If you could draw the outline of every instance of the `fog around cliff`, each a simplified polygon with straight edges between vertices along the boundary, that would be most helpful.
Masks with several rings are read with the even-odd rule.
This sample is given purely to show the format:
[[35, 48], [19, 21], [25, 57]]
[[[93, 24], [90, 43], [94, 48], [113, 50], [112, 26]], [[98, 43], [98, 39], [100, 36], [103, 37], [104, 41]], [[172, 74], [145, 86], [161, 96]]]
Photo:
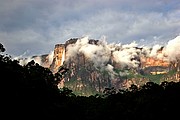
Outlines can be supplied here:
[[[169, 62], [171, 61], [175, 61], [180, 59], [180, 36], [177, 36], [177, 37], [173, 39], [168, 41], [168, 43], [164, 46], [159, 45], [157, 44], [151, 47], [144, 46], [140, 46], [135, 42], [133, 42], [129, 44], [108, 44], [105, 39], [100, 40], [97, 44], [98, 45], [88, 43], [88, 37], [83, 37], [85, 38], [78, 39], [76, 43], [71, 45], [68, 45], [67, 50], [67, 60], [66, 58], [67, 62], [69, 58], [75, 57], [79, 54], [84, 54], [89, 60], [89, 61], [93, 62], [95, 67], [103, 69], [109, 70], [110, 73], [112, 73], [113, 66], [109, 64], [108, 63], [111, 57], [112, 57], [115, 62], [120, 64], [122, 68], [126, 67], [131, 68], [135, 68], [139, 67], [140, 63], [139, 59], [137, 58], [144, 57], [150, 57], [161, 60]], [[158, 52], [161, 50], [161, 53]]]
[[[117, 43], [119, 44], [113, 43], [108, 43], [105, 37], [103, 37], [95, 44], [90, 44], [88, 43], [90, 38], [88, 36], [77, 39], [77, 40], [74, 44], [70, 44], [66, 47], [66, 51], [65, 55], [66, 55], [65, 59], [63, 61], [69, 62], [69, 59], [76, 59], [78, 55], [83, 54], [89, 62], [93, 63], [94, 67], [100, 70], [105, 70], [109, 72], [112, 76], [112, 77], [117, 74], [113, 71], [114, 66], [110, 64], [109, 63], [112, 57], [113, 58], [112, 60], [119, 64], [123, 70], [124, 67], [129, 68], [138, 68], [140, 64], [140, 62], [138, 58], [145, 57], [151, 57], [155, 59], [157, 59], [168, 62], [180, 60], [180, 35], [175, 38], [171, 40], [169, 40], [165, 46], [160, 46], [162, 45], [157, 44], [151, 47], [138, 45], [135, 41], [129, 44], [125, 44]], [[19, 64], [26, 64], [30, 61], [33, 60], [37, 63], [41, 65], [42, 65], [41, 61], [42, 61], [40, 56], [34, 57], [31, 56], [21, 60], [22, 56], [17, 57], [13, 59], [21, 59]], [[53, 51], [47, 55], [49, 63], [46, 64], [51, 64], [53, 59]], [[123, 74], [125, 73], [120, 73]]]

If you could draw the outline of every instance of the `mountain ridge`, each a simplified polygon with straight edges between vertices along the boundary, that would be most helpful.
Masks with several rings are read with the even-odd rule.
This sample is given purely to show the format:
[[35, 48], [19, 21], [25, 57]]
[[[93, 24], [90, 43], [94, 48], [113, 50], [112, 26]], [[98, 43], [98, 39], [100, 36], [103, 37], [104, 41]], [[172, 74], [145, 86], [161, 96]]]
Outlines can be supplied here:
[[[140, 86], [149, 81], [153, 81], [153, 77], [157, 79], [159, 78], [158, 82], [169, 80], [180, 81], [180, 72], [179, 74], [180, 66], [180, 55], [176, 53], [176, 56], [171, 55], [172, 51], [168, 49], [172, 48], [173, 42], [175, 43], [179, 41], [180, 37], [171, 40], [167, 46], [162, 46], [156, 45], [151, 48], [143, 47], [138, 47], [136, 43], [126, 44], [127, 45], [115, 44], [107, 44], [107, 42], [103, 40], [98, 40], [90, 39], [87, 37], [82, 38], [72, 38], [68, 40], [63, 44], [56, 44], [54, 48], [53, 54], [48, 54], [40, 56], [32, 57], [36, 62], [39, 58], [41, 66], [47, 67], [54, 73], [58, 72], [59, 68], [63, 66], [69, 69], [68, 73], [65, 75], [59, 84], [59, 88], [66, 87], [78, 92], [76, 93], [79, 94], [84, 95], [88, 94], [101, 93], [105, 88], [110, 87], [114, 87], [117, 89], [123, 88], [125, 89], [129, 87], [133, 84]], [[173, 75], [169, 77], [169, 72], [175, 71]]]

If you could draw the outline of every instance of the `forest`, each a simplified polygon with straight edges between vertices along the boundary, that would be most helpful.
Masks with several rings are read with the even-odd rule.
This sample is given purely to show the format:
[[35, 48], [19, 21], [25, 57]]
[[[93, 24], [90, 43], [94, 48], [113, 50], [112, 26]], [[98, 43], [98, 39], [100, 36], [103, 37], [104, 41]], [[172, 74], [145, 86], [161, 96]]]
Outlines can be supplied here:
[[[0, 42], [0, 69], [2, 94], [1, 99], [1, 117], [5, 119], [62, 119], [93, 120], [104, 119], [111, 120], [120, 119], [124, 120], [139, 119], [147, 120], [148, 119], [179, 119], [180, 99], [180, 82], [168, 82], [166, 81], [159, 84], [152, 82], [148, 82], [143, 85], [144, 86], [138, 87], [135, 85], [131, 85], [131, 87], [125, 90], [117, 90], [113, 87], [104, 89], [103, 94], [99, 94], [88, 96], [79, 96], [74, 94], [73, 91], [65, 87], [61, 89], [57, 88], [57, 84], [65, 72], [53, 74], [48, 68], [45, 68], [36, 63], [32, 60], [27, 64], [23, 66], [19, 64], [17, 60], [13, 60], [10, 55], [4, 53], [6, 49]], [[68, 69], [63, 68], [66, 72]]]

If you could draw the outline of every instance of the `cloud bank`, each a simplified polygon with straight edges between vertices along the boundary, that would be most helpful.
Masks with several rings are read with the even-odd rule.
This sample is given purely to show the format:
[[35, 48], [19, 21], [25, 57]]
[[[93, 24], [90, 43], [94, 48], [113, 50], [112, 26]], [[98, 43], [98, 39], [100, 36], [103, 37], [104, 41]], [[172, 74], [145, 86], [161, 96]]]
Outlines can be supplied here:
[[133, 40], [140, 45], [148, 45], [152, 46], [156, 44], [162, 45], [167, 44], [168, 40], [172, 39], [180, 34], [180, 9], [179, 0], [158, 0], [160, 1], [153, 0], [149, 1], [139, 0], [119, 0], [78, 0], [74, 1], [68, 0], [28, 0], [0, 0], [0, 41], [5, 47], [7, 53], [11, 55], [18, 56], [26, 53], [26, 55], [36, 55], [41, 54], [48, 53], [54, 49], [55, 44], [62, 43], [71, 38], [76, 37], [88, 36], [93, 39], [99, 39], [103, 36], [106, 36], [107, 43], [113, 43], [111, 42], [126, 44], [130, 44]]

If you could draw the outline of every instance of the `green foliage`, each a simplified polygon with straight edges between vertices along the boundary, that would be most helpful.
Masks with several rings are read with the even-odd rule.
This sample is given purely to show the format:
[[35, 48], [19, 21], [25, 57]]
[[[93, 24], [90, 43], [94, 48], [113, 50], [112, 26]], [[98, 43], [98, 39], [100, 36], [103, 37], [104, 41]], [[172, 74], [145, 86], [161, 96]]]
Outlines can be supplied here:
[[172, 76], [178, 72], [175, 70], [171, 70], [166, 74]]
[[[104, 92], [104, 96], [98, 94], [87, 96], [79, 96], [74, 94], [73, 91], [65, 87], [61, 89], [57, 89], [56, 82], [57, 78], [59, 74], [53, 75], [51, 71], [37, 64], [33, 60], [24, 66], [19, 65], [18, 62], [13, 60], [8, 56], [0, 55], [0, 67], [1, 87], [2, 91], [1, 98], [2, 108], [1, 115], [6, 119], [7, 119], [13, 116], [14, 119], [26, 119], [27, 117], [30, 119], [55, 119], [64, 118], [68, 119], [89, 120], [107, 119], [112, 120], [119, 118], [127, 120], [137, 119], [141, 120], [154, 119], [166, 119], [168, 118], [175, 119], [179, 117], [180, 99], [180, 82], [163, 82], [159, 84], [152, 81], [147, 83], [140, 87], [133, 85], [129, 89], [125, 90], [117, 90], [114, 88], [106, 88]], [[145, 76], [151, 79], [158, 79], [163, 76], [152, 76]], [[172, 71], [168, 74], [172, 75], [175, 73]], [[137, 77], [143, 77], [138, 75], [137, 75]], [[90, 89], [86, 91], [87, 93]]]
[[59, 91], [60, 95], [62, 96], [71, 97], [76, 95], [72, 93], [74, 92], [73, 91], [66, 87], [62, 87], [64, 88], [60, 88]]
[[90, 86], [91, 85], [87, 83], [86, 85], [86, 83], [82, 83], [81, 79], [80, 81], [75, 79], [72, 79], [64, 83], [64, 86], [67, 88], [71, 89], [75, 95], [82, 96], [87, 96], [94, 95], [98, 93], [95, 89], [94, 87]]
[[163, 78], [164, 74], [157, 74], [155, 75], [150, 74], [143, 76], [148, 79], [150, 80], [148, 81], [154, 82], [160, 84], [160, 79]]

